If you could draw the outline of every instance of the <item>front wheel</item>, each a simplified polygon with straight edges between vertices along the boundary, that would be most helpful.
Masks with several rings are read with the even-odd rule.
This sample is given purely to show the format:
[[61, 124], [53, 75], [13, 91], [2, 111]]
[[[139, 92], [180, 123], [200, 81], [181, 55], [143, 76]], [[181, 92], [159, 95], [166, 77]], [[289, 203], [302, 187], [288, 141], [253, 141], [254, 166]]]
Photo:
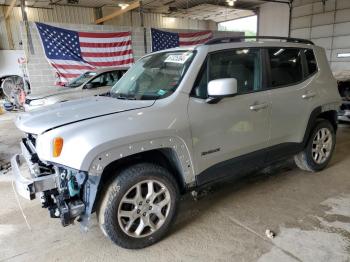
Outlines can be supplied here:
[[329, 121], [325, 120], [321, 120], [317, 122], [317, 123], [310, 137], [306, 147], [304, 150], [294, 157], [295, 162], [297, 166], [303, 170], [314, 172], [322, 170], [327, 166], [330, 160], [333, 153], [336, 141], [335, 132], [333, 127]]
[[174, 219], [176, 214], [179, 192], [177, 184], [174, 178], [165, 168], [149, 163], [143, 163], [131, 166], [123, 170], [118, 174], [113, 182], [108, 188], [97, 210], [98, 219], [102, 230], [113, 242], [122, 247], [130, 249], [134, 249], [143, 248], [153, 244], [158, 241], [166, 234]]

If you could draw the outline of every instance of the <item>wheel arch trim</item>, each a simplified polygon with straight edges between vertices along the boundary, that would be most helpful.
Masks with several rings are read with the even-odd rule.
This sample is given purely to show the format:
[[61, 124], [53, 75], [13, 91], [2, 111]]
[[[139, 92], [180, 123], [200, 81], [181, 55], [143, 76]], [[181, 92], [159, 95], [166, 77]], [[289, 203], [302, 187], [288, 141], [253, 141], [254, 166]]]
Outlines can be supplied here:
[[340, 103], [336, 102], [335, 103], [331, 103], [317, 107], [311, 112], [307, 125], [302, 143], [304, 147], [306, 145], [311, 134], [312, 130], [315, 125], [317, 119], [321, 117], [326, 119], [330, 121], [332, 125], [335, 125], [335, 132], [336, 130], [336, 122], [335, 123], [331, 121], [328, 117], [325, 117], [327, 113], [329, 113], [335, 116], [329, 116], [333, 118], [335, 117], [335, 122], [336, 120], [336, 115], [339, 108], [339, 104]]
[[103, 152], [97, 155], [92, 162], [88, 171], [90, 176], [101, 176], [105, 168], [110, 164], [114, 162], [130, 156], [135, 155], [139, 153], [143, 153], [148, 151], [170, 149], [174, 154], [177, 158], [179, 165], [180, 169], [180, 173], [185, 183], [188, 184], [195, 180], [195, 173], [193, 163], [189, 149], [187, 145], [184, 140], [178, 137], [162, 137], [164, 138], [159, 138], [141, 141], [128, 144], [110, 149]]

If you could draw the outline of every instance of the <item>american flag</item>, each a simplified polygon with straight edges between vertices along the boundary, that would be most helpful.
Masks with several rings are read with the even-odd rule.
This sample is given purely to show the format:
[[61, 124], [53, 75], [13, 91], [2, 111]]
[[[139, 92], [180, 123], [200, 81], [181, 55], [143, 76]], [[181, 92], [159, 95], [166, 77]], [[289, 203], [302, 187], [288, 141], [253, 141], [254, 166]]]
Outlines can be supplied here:
[[56, 27], [41, 23], [36, 23], [37, 28], [39, 33], [46, 56], [49, 62], [55, 69], [59, 78], [58, 84], [65, 83], [77, 77], [86, 71], [95, 69], [101, 67], [130, 67], [134, 61], [132, 52], [131, 39], [131, 32], [102, 33], [88, 32], [79, 32]]
[[186, 46], [190, 46], [204, 43], [213, 37], [212, 31], [201, 31], [189, 33], [177, 33], [169, 32], [151, 28], [152, 42], [152, 51], [158, 51], [170, 48]]

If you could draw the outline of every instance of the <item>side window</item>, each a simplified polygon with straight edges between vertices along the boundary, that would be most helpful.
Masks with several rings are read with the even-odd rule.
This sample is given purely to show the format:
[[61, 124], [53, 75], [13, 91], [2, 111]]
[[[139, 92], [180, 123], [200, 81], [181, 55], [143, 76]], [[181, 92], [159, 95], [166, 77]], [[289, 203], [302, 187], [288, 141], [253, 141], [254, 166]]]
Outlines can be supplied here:
[[235, 49], [233, 50], [226, 50], [221, 52], [217, 52], [209, 55], [206, 63], [201, 70], [195, 82], [194, 88], [192, 95], [199, 98], [207, 98], [207, 85], [209, 81], [224, 78], [236, 78], [237, 80], [238, 94], [250, 93], [261, 89], [261, 85], [260, 81], [261, 77], [260, 54], [259, 49]]
[[100, 87], [102, 82], [103, 82], [103, 74], [100, 75], [96, 77], [91, 81], [88, 83], [90, 83], [94, 86], [92, 87], [95, 88]]
[[301, 49], [287, 48], [288, 49], [280, 48], [269, 48], [268, 51], [270, 63], [271, 71], [271, 87], [276, 87], [290, 85], [297, 83], [303, 80], [303, 76], [301, 58]]
[[237, 49], [211, 54], [209, 58], [209, 68], [208, 81], [224, 78], [236, 78], [237, 80], [238, 93], [242, 94], [260, 90], [260, 57], [258, 49]]
[[92, 80], [90, 83], [93, 84], [93, 88], [96, 88], [104, 86], [113, 86], [116, 82], [118, 79], [117, 74], [113, 72], [107, 72], [102, 74], [101, 74]]
[[306, 60], [307, 68], [308, 68], [308, 72], [307, 76], [314, 74], [317, 70], [318, 71], [316, 59], [314, 55], [314, 54], [313, 50], [309, 49], [305, 49], [304, 51]]
[[107, 74], [106, 75], [106, 86], [112, 86], [119, 80], [118, 71], [114, 71], [110, 72]]

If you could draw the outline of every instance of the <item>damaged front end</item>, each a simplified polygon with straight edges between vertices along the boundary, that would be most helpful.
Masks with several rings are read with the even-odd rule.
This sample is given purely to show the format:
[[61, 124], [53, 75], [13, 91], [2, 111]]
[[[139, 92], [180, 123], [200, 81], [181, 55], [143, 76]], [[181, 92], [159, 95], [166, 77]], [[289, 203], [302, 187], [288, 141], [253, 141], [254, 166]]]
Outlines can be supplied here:
[[[87, 229], [87, 225], [92, 209], [92, 205], [95, 198], [97, 184], [89, 180], [88, 173], [84, 171], [80, 171], [63, 166], [50, 163], [43, 163], [38, 157], [35, 150], [35, 136], [29, 134], [27, 137], [22, 139], [21, 146], [22, 154], [15, 155], [11, 161], [12, 168], [15, 180], [16, 190], [21, 196], [27, 199], [32, 200], [36, 198], [40, 198], [43, 207], [48, 209], [51, 217], [60, 219], [63, 226], [67, 226], [71, 224], [78, 218], [78, 221], [85, 220], [84, 229]], [[27, 170], [23, 170], [22, 164], [27, 165]]]

